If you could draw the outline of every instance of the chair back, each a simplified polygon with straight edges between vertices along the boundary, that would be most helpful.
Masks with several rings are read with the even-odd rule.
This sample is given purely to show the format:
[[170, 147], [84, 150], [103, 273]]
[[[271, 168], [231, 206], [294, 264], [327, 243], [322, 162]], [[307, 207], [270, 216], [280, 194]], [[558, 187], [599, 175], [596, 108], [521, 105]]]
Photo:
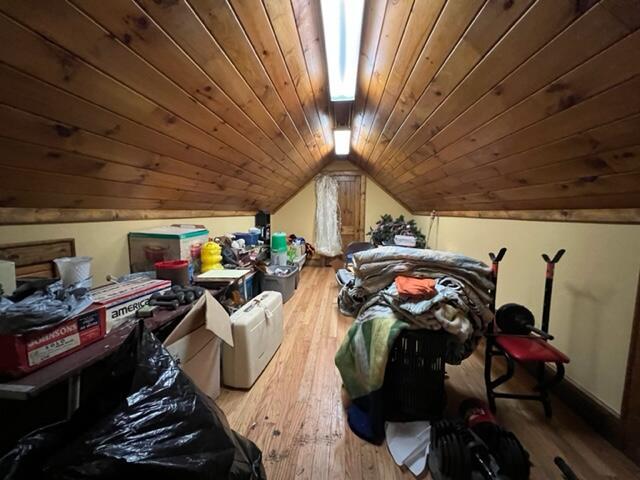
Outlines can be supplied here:
[[350, 262], [351, 258], [353, 254], [362, 251], [364, 251], [375, 248], [371, 243], [359, 241], [349, 242], [344, 252], [344, 257], [345, 269]]

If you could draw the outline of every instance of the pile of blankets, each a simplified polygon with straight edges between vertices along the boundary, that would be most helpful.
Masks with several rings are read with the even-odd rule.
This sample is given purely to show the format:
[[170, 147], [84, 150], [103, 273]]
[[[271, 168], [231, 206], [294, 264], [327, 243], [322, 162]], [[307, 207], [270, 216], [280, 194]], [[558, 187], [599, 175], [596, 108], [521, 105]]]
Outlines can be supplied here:
[[[406, 328], [416, 328], [436, 330], [442, 329], [449, 333], [445, 361], [450, 364], [458, 364], [472, 353], [493, 315], [489, 307], [494, 286], [490, 267], [480, 261], [458, 254], [439, 251], [387, 246], [354, 254], [354, 280], [343, 286], [338, 299], [339, 307], [343, 314], [356, 317], [335, 357], [344, 385], [353, 403], [349, 413], [349, 422], [355, 433], [370, 441], [382, 441], [370, 431], [368, 412], [383, 410], [377, 404], [383, 384], [388, 354], [401, 331]], [[379, 420], [375, 431], [380, 432]]]

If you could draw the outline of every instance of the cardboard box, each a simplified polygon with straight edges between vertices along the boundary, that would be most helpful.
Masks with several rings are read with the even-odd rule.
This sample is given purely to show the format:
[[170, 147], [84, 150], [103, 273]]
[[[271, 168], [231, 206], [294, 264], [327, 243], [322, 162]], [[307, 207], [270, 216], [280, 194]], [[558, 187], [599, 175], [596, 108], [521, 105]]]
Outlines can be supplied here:
[[173, 225], [165, 227], [159, 227], [147, 230], [130, 232], [128, 236], [129, 244], [130, 268], [132, 272], [152, 271], [156, 262], [167, 260], [187, 260], [191, 262], [192, 256], [191, 248], [194, 247], [194, 254], [199, 251], [200, 246], [209, 239], [209, 231], [201, 225]]
[[199, 389], [212, 399], [218, 398], [220, 392], [220, 353], [222, 341], [233, 347], [233, 341], [230, 317], [224, 309], [209, 292], [205, 290], [204, 294], [165, 340], [164, 345], [180, 365], [182, 369], [191, 379]]
[[165, 292], [171, 289], [171, 281], [165, 280], [134, 279], [130, 281], [116, 284], [109, 284], [90, 290], [95, 304], [105, 309], [106, 327], [108, 333], [111, 330], [134, 316], [137, 310], [148, 304], [150, 296], [156, 292]]
[[12, 376], [21, 376], [49, 364], [86, 346], [104, 337], [106, 333], [105, 310], [100, 306], [94, 304], [73, 317], [48, 329], [17, 334], [0, 335], [0, 373]]

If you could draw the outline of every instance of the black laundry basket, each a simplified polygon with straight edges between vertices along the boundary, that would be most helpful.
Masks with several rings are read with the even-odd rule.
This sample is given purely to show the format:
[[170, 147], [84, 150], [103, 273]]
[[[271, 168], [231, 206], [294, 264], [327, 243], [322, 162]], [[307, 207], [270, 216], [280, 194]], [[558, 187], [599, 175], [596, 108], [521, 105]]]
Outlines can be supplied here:
[[441, 418], [446, 402], [444, 386], [445, 370], [445, 357], [448, 333], [441, 330], [435, 331], [423, 329], [413, 330], [405, 329], [397, 338], [389, 354], [385, 374], [385, 378], [383, 387], [385, 416], [386, 420], [393, 421], [403, 421], [432, 420]]

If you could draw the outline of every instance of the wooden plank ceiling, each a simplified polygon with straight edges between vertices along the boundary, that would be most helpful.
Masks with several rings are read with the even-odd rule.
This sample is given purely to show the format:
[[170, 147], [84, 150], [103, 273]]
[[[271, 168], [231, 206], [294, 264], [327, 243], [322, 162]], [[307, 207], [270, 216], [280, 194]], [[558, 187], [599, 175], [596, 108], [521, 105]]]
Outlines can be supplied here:
[[640, 3], [636, 0], [454, 0], [408, 1], [369, 1], [367, 5], [351, 144], [358, 164], [415, 212], [430, 211], [603, 208], [640, 207]]
[[2, 0], [0, 10], [0, 206], [132, 209], [168, 209], [248, 211], [273, 208], [289, 198], [323, 166], [333, 149], [319, 7], [311, 1], [177, 0], [54, 0]]
[[[284, 202], [332, 159], [332, 123], [318, 0], [0, 0], [0, 207], [247, 211], [272, 210]], [[352, 159], [413, 211], [615, 208], [640, 206], [640, 1], [628, 0], [367, 0], [352, 126]]]

